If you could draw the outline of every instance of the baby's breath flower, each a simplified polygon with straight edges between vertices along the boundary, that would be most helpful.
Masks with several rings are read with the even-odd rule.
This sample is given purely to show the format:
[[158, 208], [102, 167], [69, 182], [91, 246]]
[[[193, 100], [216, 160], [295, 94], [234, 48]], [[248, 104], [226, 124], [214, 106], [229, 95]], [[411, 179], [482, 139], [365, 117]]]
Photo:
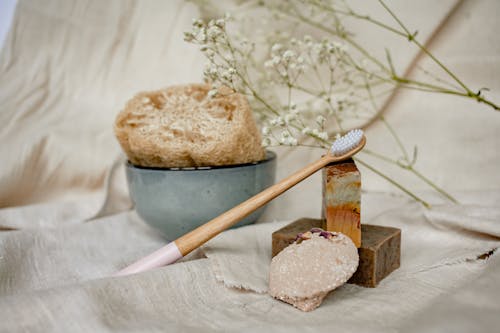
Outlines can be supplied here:
[[262, 139], [261, 145], [264, 147], [269, 147], [271, 144], [271, 139], [267, 137], [266, 137]]
[[222, 72], [221, 77], [226, 80], [230, 80], [229, 81], [231, 80], [233, 75], [231, 73], [229, 70], [225, 70], [227, 71]]
[[326, 120], [326, 118], [322, 115], [318, 115], [316, 118], [316, 122], [321, 126], [323, 126], [325, 124]]
[[321, 64], [325, 62], [327, 56], [326, 53], [326, 48], [324, 43], [318, 42], [320, 43], [314, 43], [312, 46], [312, 55], [315, 61]]
[[309, 135], [312, 134], [312, 129], [308, 127], [304, 127], [301, 131], [301, 133], [305, 135]]
[[184, 40], [187, 42], [191, 42], [193, 41], [195, 37], [193, 33], [191, 32], [184, 32]]
[[225, 27], [225, 20], [223, 19], [219, 19], [215, 21], [215, 23], [218, 27], [223, 28]]
[[213, 58], [215, 54], [213, 50], [209, 48], [207, 48], [205, 52], [205, 54], [209, 59]]
[[327, 51], [332, 54], [333, 53], [335, 53], [336, 49], [334, 45], [332, 43], [328, 43], [327, 46]]
[[283, 131], [279, 140], [279, 143], [283, 145], [295, 146], [298, 144], [298, 140], [292, 136], [290, 134], [288, 131]]
[[323, 131], [324, 132], [319, 132], [317, 135], [318, 138], [322, 140], [326, 140], [324, 141], [328, 140], [328, 136], [329, 137], [327, 132]]
[[281, 116], [279, 116], [275, 118], [270, 121], [270, 124], [273, 126], [281, 126], [285, 125], [285, 122]]
[[200, 31], [200, 32], [197, 37], [197, 39], [201, 42], [205, 42], [206, 40], [206, 36], [205, 29], [201, 30]]
[[283, 58], [285, 61], [289, 61], [295, 57], [296, 55], [294, 51], [290, 50], [286, 50], [283, 54]]
[[263, 135], [269, 135], [271, 132], [270, 128], [266, 126], [262, 127], [262, 131], [261, 129]]
[[288, 144], [291, 146], [297, 146], [298, 144], [298, 140], [295, 138], [291, 137], [290, 139], [289, 137]]
[[274, 53], [278, 53], [283, 47], [283, 45], [278, 43], [277, 43], [273, 45], [271, 49], [272, 52]]
[[193, 19], [192, 24], [195, 27], [202, 27], [203, 25], [203, 21], [200, 19]]
[[212, 26], [208, 28], [207, 33], [208, 37], [212, 39], [216, 39], [217, 37], [221, 36], [222, 32], [220, 28], [216, 26]]
[[215, 89], [211, 89], [210, 91], [209, 89], [208, 96], [211, 98], [215, 97], [217, 95], [218, 91]]
[[212, 75], [217, 75], [219, 72], [217, 67], [215, 66], [211, 66], [209, 69], [209, 73]]

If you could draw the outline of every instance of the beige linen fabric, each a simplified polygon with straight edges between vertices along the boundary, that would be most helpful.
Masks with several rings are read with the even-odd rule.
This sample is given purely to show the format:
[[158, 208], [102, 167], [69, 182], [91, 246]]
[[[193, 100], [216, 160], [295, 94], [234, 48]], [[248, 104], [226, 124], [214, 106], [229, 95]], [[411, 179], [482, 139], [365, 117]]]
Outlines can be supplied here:
[[[164, 242], [133, 213], [119, 214], [87, 223], [51, 228], [4, 233], [0, 239], [3, 270], [0, 276], [0, 314], [0, 331], [70, 331], [74, 332], [151, 331], [297, 331], [331, 331], [333, 326], [339, 331], [398, 331], [410, 321], [422, 322], [420, 311], [446, 311], [437, 304], [441, 296], [448, 297], [467, 286], [478, 287], [473, 281], [478, 277], [486, 278], [477, 292], [483, 297], [477, 301], [475, 294], [459, 296], [464, 300], [476, 301], [463, 308], [478, 311], [484, 305], [491, 311], [498, 310], [494, 286], [498, 280], [492, 267], [497, 261], [476, 260], [477, 255], [499, 246], [500, 238], [470, 230], [455, 232], [448, 227], [456, 217], [452, 213], [429, 222], [422, 215], [422, 207], [401, 197], [392, 198], [393, 207], [383, 212], [366, 210], [375, 223], [395, 225], [403, 229], [402, 267], [386, 278], [375, 290], [347, 284], [329, 295], [321, 307], [310, 313], [303, 313], [286, 304], [274, 300], [265, 293], [270, 255], [270, 233], [284, 223], [265, 223], [226, 232], [206, 245], [207, 259], [192, 260], [128, 277], [110, 278], [110, 274], [120, 267], [160, 246]], [[391, 199], [386, 193], [365, 195], [364, 204], [375, 207]], [[496, 215], [499, 209], [490, 205], [500, 199], [500, 192], [489, 192], [489, 200], [482, 201], [483, 207]], [[229, 288], [219, 281], [237, 281], [242, 289]], [[474, 207], [469, 219], [480, 219]], [[256, 285], [261, 293], [250, 292]], [[439, 327], [450, 327], [442, 321]], [[470, 206], [479, 204], [471, 199]], [[491, 320], [481, 325], [492, 325]]]
[[[478, 326], [478, 330], [490, 331], [498, 326], [498, 253], [486, 261], [476, 257], [499, 246], [500, 192], [498, 134], [500, 115], [469, 101], [404, 91], [399, 92], [387, 111], [387, 118], [407, 143], [418, 143], [421, 152], [418, 167], [440, 185], [450, 188], [462, 204], [453, 206], [424, 191], [418, 193], [436, 205], [430, 212], [403, 196], [367, 170], [362, 170], [364, 189], [361, 221], [403, 228], [403, 266], [373, 290], [347, 284], [329, 296], [321, 307], [307, 315], [266, 295], [271, 232], [289, 221], [305, 216], [319, 218], [321, 201], [319, 173], [272, 202], [262, 221], [267, 223], [226, 232], [205, 246], [206, 260], [198, 250], [183, 262], [149, 272], [121, 278], [110, 277], [113, 272], [164, 244], [163, 240], [131, 210], [122, 167], [123, 159], [111, 127], [115, 115], [133, 93], [173, 84], [199, 80], [203, 62], [198, 51], [182, 42], [182, 31], [189, 29], [191, 18], [197, 16], [194, 6], [181, 1], [19, 1], [12, 27], [0, 57], [0, 229], [20, 229], [0, 233], [0, 332], [247, 331], [401, 331], [426, 329], [440, 331]], [[493, 99], [500, 100], [499, 72], [500, 50], [497, 41], [499, 3], [494, 1], [463, 1], [432, 44], [433, 49], [475, 87], [490, 86]], [[419, 38], [425, 41], [459, 1], [427, 1], [389, 2], [407, 23], [420, 27]], [[320, 155], [321, 151], [280, 149], [279, 179]], [[404, 42], [387, 40], [402, 72], [417, 53]], [[377, 125], [368, 129], [370, 149], [393, 152], [385, 132]], [[367, 46], [379, 49], [380, 40], [373, 31], [360, 29]], [[358, 2], [375, 15], [385, 15], [376, 2]], [[390, 172], [407, 184], [422, 186], [396, 168]]]
[[[402, 331], [409, 332], [442, 332], [445, 327], [447, 331], [454, 332], [493, 332], [498, 330], [498, 315], [500, 308], [499, 304], [492, 297], [491, 292], [498, 283], [498, 277], [500, 273], [500, 256], [496, 255], [490, 259], [490, 262], [486, 268], [471, 281], [470, 281], [452, 293], [449, 293], [438, 298], [423, 311], [403, 325]], [[472, 304], [480, 304], [480, 306], [469, 306]]]
[[[0, 132], [2, 164], [0, 171], [0, 207], [16, 206], [49, 201], [72, 200], [104, 190], [104, 182], [114, 162], [119, 159], [121, 151], [112, 131], [114, 117], [129, 98], [139, 91], [150, 90], [176, 83], [199, 81], [202, 68], [199, 53], [182, 41], [184, 30], [189, 28], [191, 17], [197, 13], [186, 2], [94, 1], [19, 1], [12, 28], [6, 40], [0, 60], [0, 121], [2, 125]], [[126, 192], [123, 179], [117, 191], [120, 195]]]

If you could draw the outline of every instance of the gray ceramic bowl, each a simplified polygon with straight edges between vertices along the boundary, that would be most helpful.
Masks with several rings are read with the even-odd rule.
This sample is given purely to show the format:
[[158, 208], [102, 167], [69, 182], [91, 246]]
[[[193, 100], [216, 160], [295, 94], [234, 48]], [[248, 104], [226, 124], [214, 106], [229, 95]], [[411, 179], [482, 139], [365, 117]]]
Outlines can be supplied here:
[[[275, 180], [276, 162], [276, 153], [267, 150], [266, 159], [260, 162], [230, 166], [191, 168], [147, 168], [135, 166], [129, 163], [126, 164], [126, 173], [130, 195], [135, 205], [136, 210], [143, 220], [158, 230], [169, 240], [173, 240], [192, 230], [249, 198], [273, 184]], [[238, 223], [236, 227], [253, 223], [260, 217], [264, 208], [261, 208]]]

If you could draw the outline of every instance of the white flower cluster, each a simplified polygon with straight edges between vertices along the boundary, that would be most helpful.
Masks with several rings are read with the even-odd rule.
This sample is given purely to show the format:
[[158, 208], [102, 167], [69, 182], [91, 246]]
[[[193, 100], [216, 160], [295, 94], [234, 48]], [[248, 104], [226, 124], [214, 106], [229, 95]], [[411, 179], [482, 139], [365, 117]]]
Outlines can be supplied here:
[[[300, 92], [305, 92], [314, 97], [311, 101], [305, 102], [303, 114], [298, 114], [296, 104], [290, 103], [290, 107], [283, 110], [283, 115], [269, 119], [267, 124], [270, 128], [285, 127], [288, 134], [298, 132], [296, 136], [308, 136], [314, 138], [322, 144], [327, 143], [329, 139], [328, 133], [325, 129], [327, 124], [327, 118], [338, 115], [345, 105], [343, 99], [338, 99], [331, 95], [332, 88], [335, 83], [334, 70], [340, 73], [339, 69], [335, 67], [342, 61], [347, 49], [345, 45], [336, 41], [324, 40], [319, 41], [305, 35], [303, 39], [290, 38], [285, 42], [273, 44], [270, 50], [270, 56], [264, 64], [270, 80], [280, 86]], [[327, 89], [321, 81], [318, 87], [307, 88], [302, 86], [303, 76], [310, 72], [315, 72], [316, 80], [322, 81], [321, 76], [326, 77], [330, 76]], [[280, 135], [275, 141], [281, 144], [288, 143], [288, 135]]]
[[327, 39], [324, 39], [320, 41], [315, 41], [311, 36], [305, 36], [303, 42], [301, 45], [308, 53], [311, 57], [313, 61], [319, 64], [330, 63], [331, 58], [335, 57], [339, 58], [344, 56], [345, 52], [347, 51], [347, 47], [345, 44], [334, 41], [331, 41]]
[[309, 128], [311, 127], [304, 127], [302, 130], [302, 134], [304, 134], [318, 139], [322, 141], [328, 141], [329, 137], [328, 133], [325, 131], [321, 131], [316, 128], [314, 129]]
[[298, 111], [293, 111], [289, 113], [284, 113], [283, 116], [279, 116], [272, 118], [268, 120], [266, 125], [262, 127], [262, 134], [264, 138], [263, 143], [267, 146], [273, 144], [294, 146], [298, 145], [298, 140], [293, 134], [292, 128], [295, 124], [298, 117]]
[[344, 56], [347, 50], [347, 46], [342, 43], [326, 39], [319, 41], [314, 40], [311, 36], [306, 35], [302, 40], [291, 38], [287, 47], [279, 43], [273, 45], [270, 53], [271, 57], [264, 64], [266, 68], [276, 70], [282, 78], [289, 78], [295, 76], [289, 72], [303, 73], [308, 66], [317, 66], [326, 63], [332, 63], [331, 58], [340, 58]]
[[285, 48], [281, 43], [275, 43], [271, 49], [271, 58], [264, 63], [265, 68], [271, 70], [272, 76], [276, 82], [292, 83], [297, 80], [300, 75], [306, 70], [306, 61], [297, 51], [290, 48]]
[[240, 91], [244, 89], [241, 80], [241, 76], [238, 68], [246, 59], [238, 59], [242, 54], [239, 50], [234, 48], [229, 41], [226, 29], [226, 24], [231, 18], [228, 14], [223, 18], [209, 21], [206, 23], [199, 19], [193, 20], [191, 32], [184, 32], [184, 38], [186, 41], [200, 46], [200, 50], [203, 52], [207, 59], [203, 73], [205, 80], [211, 83], [213, 89], [209, 91], [209, 96], [213, 97], [217, 95], [220, 86], [226, 86], [231, 88], [236, 91]]
[[[333, 124], [329, 119], [336, 116], [347, 105], [343, 100], [335, 98], [333, 67], [339, 64], [345, 55], [346, 48], [343, 44], [325, 39], [318, 41], [307, 35], [302, 39], [290, 38], [280, 34], [281, 41], [273, 44], [269, 50], [269, 57], [264, 63], [265, 72], [256, 71], [254, 59], [255, 44], [244, 37], [229, 36], [227, 29], [228, 17], [207, 21], [193, 20], [192, 31], [185, 33], [185, 40], [198, 46], [208, 60], [203, 71], [205, 80], [211, 83], [213, 89], [209, 91], [209, 96], [216, 96], [223, 85], [248, 96], [254, 109], [262, 117], [257, 117], [263, 125], [262, 129], [263, 145], [286, 145], [293, 146], [301, 144], [309, 136], [322, 146], [326, 146], [330, 139], [327, 128]], [[268, 99], [274, 89], [278, 91], [284, 88], [287, 92], [288, 100], [284, 101], [280, 98]], [[319, 81], [316, 87], [303, 87], [304, 77], [311, 79], [315, 73], [314, 79]], [[297, 97], [300, 103], [294, 103], [292, 100], [297, 92], [314, 98], [304, 101], [302, 97]], [[321, 82], [321, 76], [330, 78], [328, 82]], [[256, 75], [263, 73], [263, 77]]]
[[283, 145], [295, 146], [298, 144], [298, 140], [294, 137], [287, 131], [283, 131], [279, 140], [279, 143]]
[[220, 38], [225, 38], [225, 32], [226, 22], [231, 17], [227, 15], [225, 18], [214, 20], [210, 20], [207, 24], [200, 19], [193, 19], [192, 26], [192, 32], [184, 32], [184, 37], [185, 41], [190, 42], [196, 41], [201, 43], [205, 43], [209, 41], [216, 41]]

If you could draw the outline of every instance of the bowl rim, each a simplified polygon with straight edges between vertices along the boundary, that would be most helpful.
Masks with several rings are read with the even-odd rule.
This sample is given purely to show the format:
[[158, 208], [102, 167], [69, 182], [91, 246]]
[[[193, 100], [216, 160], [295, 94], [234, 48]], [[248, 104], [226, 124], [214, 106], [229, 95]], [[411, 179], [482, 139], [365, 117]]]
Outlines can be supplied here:
[[125, 163], [127, 168], [136, 169], [152, 170], [163, 171], [193, 171], [210, 170], [229, 169], [236, 168], [249, 167], [269, 163], [277, 159], [277, 154], [273, 151], [266, 149], [266, 158], [262, 160], [254, 162], [228, 165], [214, 166], [187, 167], [148, 167], [136, 165], [132, 163], [127, 159]]

